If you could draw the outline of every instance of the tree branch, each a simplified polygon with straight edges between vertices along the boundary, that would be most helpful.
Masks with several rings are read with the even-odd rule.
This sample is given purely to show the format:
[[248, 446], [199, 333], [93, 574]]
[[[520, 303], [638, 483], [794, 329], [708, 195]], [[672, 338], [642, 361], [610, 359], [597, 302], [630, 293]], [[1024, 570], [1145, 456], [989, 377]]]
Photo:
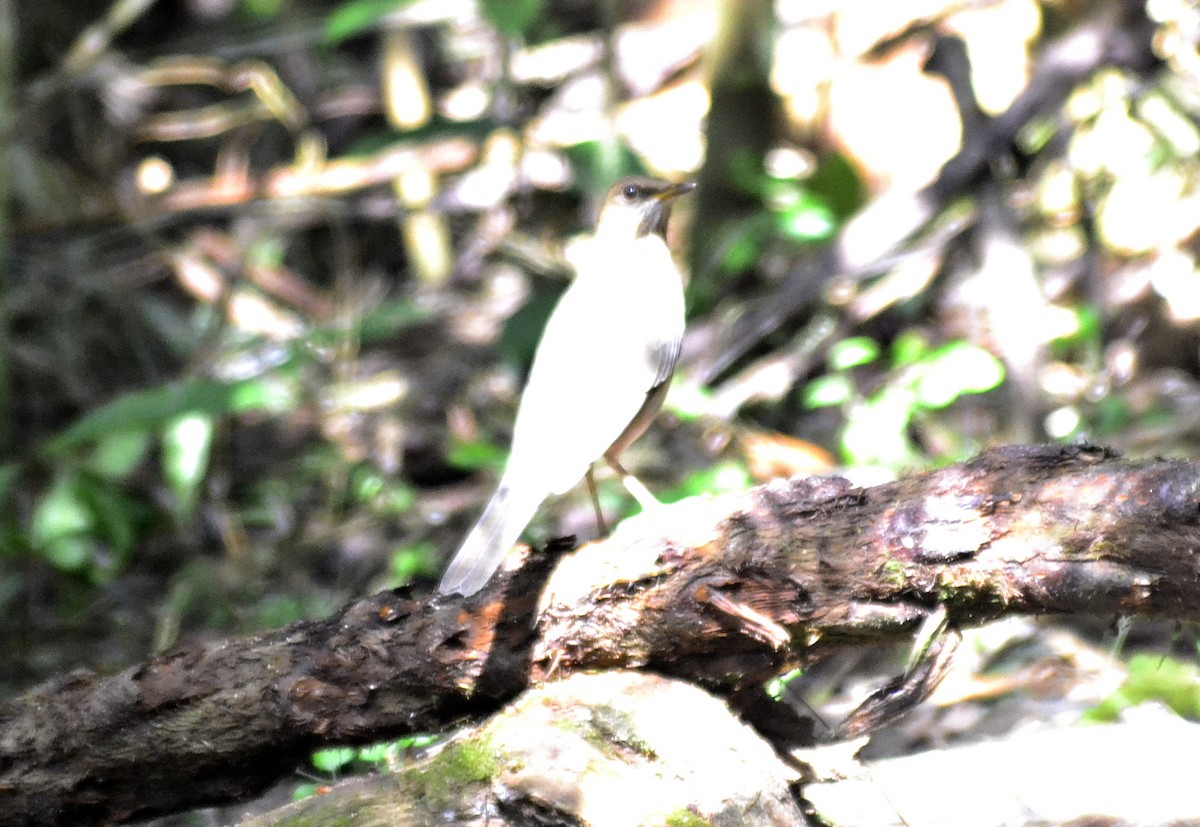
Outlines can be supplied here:
[[1125, 614], [1196, 620], [1200, 614], [1200, 463], [1193, 461], [1127, 461], [1099, 448], [1043, 446], [995, 449], [965, 463], [864, 490], [836, 477], [778, 481], [737, 495], [686, 501], [624, 523], [612, 537], [563, 559], [545, 582], [554, 554], [514, 551], [503, 573], [473, 598], [413, 598], [402, 592], [379, 594], [349, 606], [338, 616], [208, 648], [167, 653], [116, 675], [74, 674], [0, 705], [0, 824], [84, 824], [135, 819], [247, 796], [271, 784], [320, 744], [358, 742], [444, 727], [463, 717], [487, 714], [531, 684], [585, 670], [640, 667], [687, 679], [730, 695], [794, 662], [809, 661], [840, 645], [902, 639], [931, 611], [944, 606], [953, 624], [964, 626], [1009, 613], [1090, 615]]

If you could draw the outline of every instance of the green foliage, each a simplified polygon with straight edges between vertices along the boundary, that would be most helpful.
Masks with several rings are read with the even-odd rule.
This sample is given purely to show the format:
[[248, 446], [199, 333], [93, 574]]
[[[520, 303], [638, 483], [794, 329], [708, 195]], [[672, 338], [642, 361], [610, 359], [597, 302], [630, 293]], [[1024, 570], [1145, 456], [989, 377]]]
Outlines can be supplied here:
[[211, 415], [194, 413], [179, 417], [165, 427], [163, 433], [162, 469], [164, 477], [175, 498], [178, 513], [185, 520], [192, 516], [199, 498], [199, 493], [208, 468], [216, 420]]
[[923, 459], [909, 439], [908, 430], [915, 417], [949, 406], [963, 395], [982, 393], [999, 386], [1005, 378], [1003, 366], [992, 354], [970, 343], [957, 340], [933, 349], [918, 335], [902, 335], [895, 341], [890, 352], [892, 368], [887, 380], [874, 392], [864, 395], [858, 391], [853, 370], [876, 362], [881, 352], [877, 344], [861, 337], [845, 340], [831, 349], [828, 361], [830, 372], [807, 384], [800, 395], [807, 408], [838, 406], [845, 408], [846, 423], [842, 436], [842, 449], [849, 463], [864, 465], [881, 465], [897, 469], [922, 464]]
[[805, 183], [810, 191], [819, 198], [836, 222], [840, 224], [860, 210], [866, 202], [868, 193], [866, 185], [857, 170], [848, 158], [840, 153], [831, 153], [821, 158], [815, 171], [807, 178]]
[[665, 409], [684, 421], [693, 421], [708, 416], [711, 409], [714, 396], [713, 391], [695, 382], [682, 380], [677, 374], [672, 383], [671, 389], [666, 398]]
[[275, 18], [284, 10], [285, 0], [241, 0], [240, 5], [241, 12], [251, 19], [260, 20]]
[[718, 232], [718, 245], [721, 272], [728, 275], [741, 273], [752, 269], [763, 255], [774, 236], [776, 225], [776, 219], [768, 213], [757, 213], [722, 227]]
[[[838, 154], [823, 160], [813, 174], [803, 179], [773, 176], [766, 173], [760, 159], [739, 156], [731, 175], [745, 195], [760, 202], [761, 207], [716, 229], [716, 241], [711, 247], [715, 252], [715, 266], [719, 273], [729, 277], [750, 271], [769, 253], [776, 251], [793, 258], [800, 249], [823, 244], [835, 235], [842, 223], [860, 207], [865, 199], [865, 187], [850, 162]], [[695, 286], [692, 293], [703, 289]]]
[[623, 140], [614, 135], [605, 139], [580, 142], [566, 148], [566, 155], [580, 190], [585, 193], [596, 195], [604, 193], [613, 182], [624, 176], [646, 174], [647, 170], [641, 160]]
[[349, 38], [362, 33], [378, 25], [382, 18], [410, 3], [414, 0], [351, 0], [338, 6], [326, 20], [323, 38], [326, 45], [335, 45]]
[[723, 461], [691, 473], [682, 484], [672, 489], [663, 496], [664, 501], [673, 502], [697, 495], [729, 493], [743, 491], [750, 487], [752, 483], [748, 470], [741, 462]]
[[[105, 582], [123, 569], [144, 530], [149, 526], [154, 506], [126, 489], [136, 471], [144, 464], [155, 436], [161, 441], [160, 463], [163, 480], [173, 495], [176, 519], [189, 520], [197, 505], [208, 468], [214, 434], [220, 420], [239, 413], [287, 411], [295, 406], [298, 394], [287, 370], [277, 370], [274, 374], [238, 381], [193, 378], [124, 394], [90, 412], [44, 444], [39, 452], [52, 469], [50, 485], [34, 500], [26, 549], [64, 573], [83, 575], [94, 582]], [[10, 482], [21, 472], [16, 464], [6, 466]]]
[[447, 461], [452, 467], [472, 471], [484, 469], [489, 469], [498, 473], [503, 471], [507, 458], [507, 451], [491, 443], [474, 440], [469, 441], [457, 441], [452, 444], [447, 453]]
[[366, 506], [375, 514], [382, 518], [392, 518], [397, 517], [411, 510], [415, 502], [415, 495], [411, 487], [402, 481], [393, 479], [381, 473], [370, 464], [362, 463], [353, 468], [348, 478], [348, 489], [351, 500], [354, 504]]
[[1128, 664], [1128, 676], [1120, 688], [1085, 715], [1086, 721], [1111, 722], [1119, 719], [1123, 710], [1147, 702], [1159, 702], [1173, 710], [1177, 714], [1192, 721], [1200, 721], [1200, 666], [1164, 655], [1139, 654], [1132, 657]]
[[410, 585], [415, 578], [422, 576], [433, 576], [438, 573], [441, 563], [441, 556], [438, 548], [433, 542], [423, 541], [400, 547], [392, 552], [390, 560], [390, 575], [388, 588], [396, 588]]
[[776, 701], [781, 700], [788, 684], [800, 677], [803, 673], [800, 668], [795, 668], [781, 675], [774, 677], [765, 684], [764, 688], [769, 697]]
[[505, 362], [520, 372], [526, 371], [531, 364], [543, 331], [550, 316], [557, 304], [566, 285], [555, 285], [553, 289], [540, 288], [533, 291], [524, 305], [510, 316], [506, 322], [498, 343], [499, 351]]
[[300, 598], [294, 595], [277, 593], [265, 596], [258, 603], [255, 610], [255, 627], [271, 629], [280, 628], [304, 619], [319, 612], [306, 611], [304, 603]]
[[498, 32], [506, 37], [515, 38], [524, 36], [542, 19], [544, 8], [544, 0], [479, 0], [482, 14]]
[[354, 761], [359, 751], [353, 748], [344, 747], [320, 750], [312, 754], [311, 763], [318, 770], [328, 773], [336, 773]]
[[127, 561], [147, 517], [147, 508], [118, 487], [103, 479], [78, 469], [64, 468], [57, 473], [49, 487], [36, 504], [28, 528], [29, 550], [63, 573], [83, 575], [94, 582], [106, 581], [119, 572]]
[[80, 451], [92, 443], [110, 436], [141, 431], [162, 431], [182, 416], [204, 414], [216, 416], [255, 411], [283, 412], [294, 408], [297, 398], [293, 384], [279, 380], [284, 378], [280, 373], [246, 380], [230, 382], [205, 378], [184, 379], [154, 388], [127, 393], [92, 411], [62, 433], [48, 442], [44, 450], [53, 457], [61, 457]]
[[880, 357], [881, 351], [878, 343], [868, 337], [860, 336], [843, 339], [835, 343], [830, 349], [827, 361], [830, 368], [836, 371], [844, 371], [874, 362]]
[[[442, 736], [431, 734], [416, 734], [395, 740], [377, 743], [359, 748], [341, 747], [315, 751], [309, 758], [314, 768], [330, 776], [332, 780], [347, 774], [354, 774], [364, 771], [394, 770], [401, 765], [401, 757], [410, 751], [422, 749], [437, 744]], [[314, 782], [299, 785], [292, 793], [293, 800], [301, 800], [316, 794], [322, 785]]]

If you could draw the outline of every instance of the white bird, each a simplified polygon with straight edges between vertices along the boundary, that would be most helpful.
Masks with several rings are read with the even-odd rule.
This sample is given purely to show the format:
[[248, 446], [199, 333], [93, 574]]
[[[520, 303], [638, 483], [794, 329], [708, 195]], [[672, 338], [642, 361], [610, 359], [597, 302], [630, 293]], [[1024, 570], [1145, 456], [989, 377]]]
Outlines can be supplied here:
[[684, 326], [683, 279], [665, 240], [673, 199], [694, 189], [694, 183], [674, 184], [654, 178], [634, 177], [617, 182], [606, 194], [594, 234], [575, 262], [576, 276], [546, 323], [517, 412], [510, 455], [498, 487], [451, 562], [438, 588], [444, 594], [472, 595], [484, 586], [547, 496], [568, 492], [602, 456], [643, 506], [655, 502], [651, 494], [619, 465], [619, 454], [643, 433], [661, 406], [678, 357]]

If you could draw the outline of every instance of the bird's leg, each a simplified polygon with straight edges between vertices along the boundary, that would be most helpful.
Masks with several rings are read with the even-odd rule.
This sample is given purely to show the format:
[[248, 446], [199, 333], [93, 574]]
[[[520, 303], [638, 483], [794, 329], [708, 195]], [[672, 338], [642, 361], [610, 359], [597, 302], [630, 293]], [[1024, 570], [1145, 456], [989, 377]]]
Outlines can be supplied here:
[[589, 464], [586, 474], [587, 484], [594, 508], [598, 528], [600, 535], [607, 535], [608, 532], [599, 500], [598, 491], [594, 477], [594, 464]]
[[622, 466], [615, 456], [606, 455], [605, 459], [612, 469], [617, 473], [626, 489], [638, 502], [644, 512], [653, 510], [661, 507], [660, 501], [635, 477]]

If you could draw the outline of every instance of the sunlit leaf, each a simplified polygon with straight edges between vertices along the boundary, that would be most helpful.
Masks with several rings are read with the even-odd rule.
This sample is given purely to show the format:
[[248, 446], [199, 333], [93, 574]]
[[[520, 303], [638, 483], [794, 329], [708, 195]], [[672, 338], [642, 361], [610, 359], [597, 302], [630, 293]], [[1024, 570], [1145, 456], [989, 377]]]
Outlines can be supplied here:
[[214, 422], [211, 416], [200, 414], [187, 414], [176, 419], [164, 429], [162, 458], [163, 476], [174, 495], [181, 517], [190, 518], [199, 499], [199, 493], [208, 468], [214, 431]]
[[750, 487], [752, 483], [749, 472], [743, 463], [732, 461], [723, 461], [690, 474], [682, 484], [664, 496], [665, 501], [672, 502], [698, 495], [727, 493], [743, 491]]
[[499, 471], [503, 470], [507, 457], [507, 451], [490, 443], [479, 441], [457, 441], [451, 445], [447, 455], [447, 461], [453, 467], [466, 470], [475, 470], [487, 468]]
[[796, 668], [769, 680], [764, 688], [767, 694], [774, 700], [779, 701], [782, 697], [787, 685], [802, 675], [802, 669]]
[[306, 614], [303, 603], [295, 595], [273, 594], [263, 598], [255, 613], [258, 627], [275, 629], [289, 625], [305, 618]]
[[842, 446], [848, 460], [855, 465], [880, 465], [891, 468], [901, 468], [913, 465], [920, 459], [906, 432], [917, 402], [909, 388], [889, 386], [865, 402], [854, 405], [850, 410], [842, 437]]
[[38, 503], [30, 523], [30, 539], [35, 550], [53, 565], [63, 571], [79, 571], [87, 565], [94, 555], [96, 546], [92, 533], [94, 524], [92, 511], [80, 491], [80, 480], [77, 474], [69, 473], [59, 476]]
[[813, 243], [826, 240], [832, 235], [837, 226], [836, 217], [822, 199], [809, 193], [804, 193], [795, 203], [778, 213], [776, 217], [777, 227], [782, 235], [792, 241], [800, 243]]
[[364, 747], [359, 748], [357, 758], [361, 761], [368, 763], [377, 764], [386, 762], [390, 753], [394, 753], [396, 749], [394, 742], [385, 742]]
[[960, 395], [985, 392], [998, 386], [1003, 382], [1005, 374], [1003, 364], [988, 351], [967, 342], [954, 342], [944, 346], [931, 355], [917, 383], [916, 392], [919, 403], [932, 408], [942, 408], [954, 402]]
[[832, 370], [845, 370], [873, 362], [879, 357], [880, 351], [878, 343], [874, 339], [859, 336], [846, 338], [837, 342], [831, 347], [827, 361]]
[[1200, 720], [1200, 669], [1194, 664], [1161, 654], [1137, 654], [1129, 660], [1127, 678], [1120, 688], [1084, 715], [1090, 721], [1112, 721], [1119, 718], [1124, 709], [1151, 701], [1160, 702], [1181, 716], [1193, 720]]
[[914, 331], [906, 331], [895, 339], [890, 348], [892, 363], [897, 366], [911, 365], [924, 358], [930, 349], [926, 340], [921, 334]]
[[854, 397], [854, 387], [849, 377], [843, 374], [829, 374], [815, 379], [805, 385], [802, 394], [802, 402], [806, 408], [812, 409], [842, 405]]
[[291, 797], [293, 801], [300, 801], [313, 796], [317, 794], [319, 785], [315, 783], [304, 783], [297, 786], [293, 791]]
[[691, 421], [706, 416], [712, 409], [713, 391], [693, 381], [682, 380], [677, 375], [667, 396], [666, 409], [681, 419]]
[[130, 430], [108, 434], [98, 439], [86, 462], [87, 469], [100, 477], [114, 481], [124, 481], [138, 467], [145, 458], [150, 446], [150, 435], [141, 430]]
[[90, 510], [93, 524], [92, 533], [98, 540], [103, 540], [113, 554], [105, 557], [102, 566], [98, 566], [93, 572], [101, 581], [116, 575], [128, 561], [135, 547], [143, 516], [148, 509], [147, 505], [132, 498], [124, 491], [107, 480], [92, 476], [82, 476], [76, 489], [80, 497]]
[[356, 750], [352, 748], [332, 748], [314, 752], [311, 758], [312, 765], [320, 771], [330, 773], [336, 772], [354, 760], [357, 754]]

